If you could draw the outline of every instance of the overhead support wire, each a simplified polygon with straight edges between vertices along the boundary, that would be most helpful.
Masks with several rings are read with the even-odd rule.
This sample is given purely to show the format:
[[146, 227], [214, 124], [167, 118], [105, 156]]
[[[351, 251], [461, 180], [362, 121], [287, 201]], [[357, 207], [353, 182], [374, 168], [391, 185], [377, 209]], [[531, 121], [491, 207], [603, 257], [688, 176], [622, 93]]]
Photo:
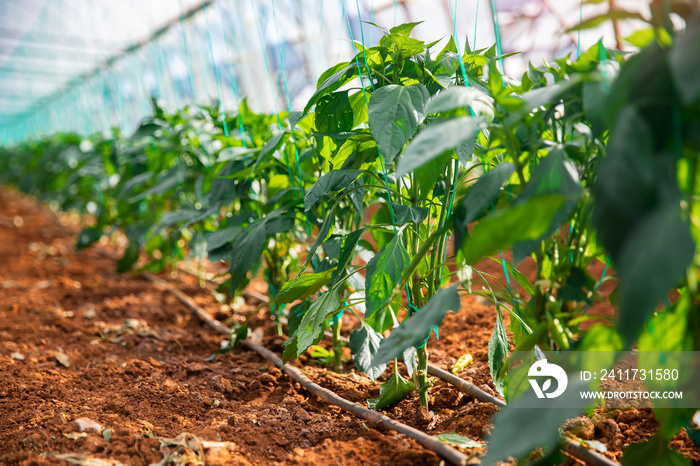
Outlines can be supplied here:
[[206, 13], [206, 6], [204, 2], [202, 2], [202, 13], [205, 17], [206, 25], [206, 33], [208, 41], [208, 46], [212, 67], [214, 72], [219, 108], [219, 113], [222, 117], [224, 134], [226, 138], [227, 146], [229, 134], [228, 127], [224, 112], [222, 93], [221, 89], [219, 73], [214, 53], [209, 23]]
[[[180, 24], [182, 32], [183, 41], [185, 54], [188, 68], [188, 73], [191, 89], [193, 101], [196, 106], [197, 103], [197, 96], [195, 83], [194, 76], [194, 72], [191, 59], [187, 37], [184, 12], [182, 2], [182, 0], [178, 0], [181, 12], [180, 19]], [[202, 8], [205, 8], [205, 2], [202, 3]]]
[[[235, 76], [233, 71], [233, 67], [231, 63], [231, 56], [232, 58], [228, 36], [226, 33], [226, 26], [224, 21], [224, 17], [221, 5], [221, 0], [215, 0], [219, 14], [222, 26], [222, 31], [224, 42], [226, 48], [228, 69], [230, 77], [230, 83], [235, 101], [237, 112], [237, 117], [240, 135], [243, 147], [247, 147], [244, 127], [240, 111], [241, 102], [235, 80]], [[224, 113], [224, 126], [226, 126], [226, 118]]]
[[[201, 11], [201, 3], [196, 6], [182, 12], [181, 15], [173, 19], [154, 31], [154, 32], [142, 40], [135, 42], [102, 62], [97, 66], [73, 79], [65, 87], [38, 101], [24, 114], [27, 115], [38, 108], [47, 105], [48, 102], [67, 92], [89, 78], [96, 75], [102, 70], [110, 68], [119, 60], [141, 49], [151, 42], [156, 40], [172, 29], [173, 27], [190, 18]], [[203, 0], [203, 2], [207, 7], [216, 0]]]

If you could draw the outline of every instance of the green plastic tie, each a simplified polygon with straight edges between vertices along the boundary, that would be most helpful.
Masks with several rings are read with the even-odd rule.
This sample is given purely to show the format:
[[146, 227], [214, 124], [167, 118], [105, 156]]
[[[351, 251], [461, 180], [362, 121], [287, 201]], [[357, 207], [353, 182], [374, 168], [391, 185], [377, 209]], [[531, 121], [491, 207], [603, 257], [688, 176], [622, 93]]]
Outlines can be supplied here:
[[[279, 52], [282, 75], [289, 116], [291, 117], [292, 109], [290, 95], [289, 93], [284, 60], [284, 55], [282, 49], [278, 25], [276, 18], [275, 0], [271, 0], [272, 4], [273, 20], [277, 37], [278, 52]], [[300, 163], [297, 138], [293, 126], [291, 129], [295, 152], [295, 157], [299, 178], [300, 186], [303, 194], [305, 192], [303, 176]], [[290, 125], [291, 127], [291, 120]]]
[[[495, 0], [492, 0], [491, 4], [492, 8], [492, 15], [494, 19], [494, 27], [496, 32], [497, 46], [497, 51], [499, 55], [499, 60], [501, 64], [501, 71], [503, 74], [502, 54], [500, 44], [500, 33], [498, 27], [496, 5]], [[511, 280], [507, 268], [503, 250], [499, 250], [501, 260], [501, 264], [503, 269], [509, 294], [513, 295], [513, 289]], [[462, 72], [465, 86], [469, 86], [468, 78], [461, 54], [459, 43], [455, 36], [455, 45], [457, 49], [460, 64], [460, 68]], [[453, 26], [453, 33], [456, 34], [456, 15], [457, 5], [455, 0], [454, 11], [452, 12]], [[517, 301], [514, 301], [514, 305], [516, 314], [519, 318], [521, 315]], [[484, 171], [487, 171], [488, 169], [482, 158], [480, 160]], [[474, 42], [476, 42], [476, 24], [475, 29]], [[470, 113], [474, 115], [473, 109], [470, 107]]]
[[194, 76], [190, 52], [187, 37], [183, 6], [182, 4], [182, 0], [178, 0], [180, 9], [180, 23], [182, 31], [183, 41], [186, 58], [188, 65], [188, 72], [193, 99], [194, 104], [197, 105], [197, 100], [195, 84]]
[[219, 112], [223, 119], [223, 128], [227, 146], [229, 145], [228, 141], [229, 133], [223, 106], [223, 102], [218, 68], [216, 64], [213, 49], [211, 33], [210, 32], [209, 21], [206, 14], [206, 1], [202, 0], [202, 13], [206, 22], [206, 31], [208, 43], [208, 47], [215, 78], [219, 108]]
[[472, 45], [472, 49], [475, 51], [476, 50], [477, 36], [478, 17], [479, 9], [479, 0], [477, 0], [476, 5], [475, 19], [474, 30], [474, 36]]
[[[594, 290], [593, 296], [589, 299], [588, 298], [586, 306], [584, 309], [582, 315], [586, 315], [587, 312], [593, 301], [593, 298], [598, 291], [605, 277], [611, 261], [611, 257], [608, 257], [605, 264], [601, 277], [596, 283]], [[577, 330], [580, 324], [580, 323], [576, 325]]]
[[[386, 165], [382, 153], [377, 146], [380, 163], [384, 177], [387, 193], [387, 197], [389, 201], [389, 206], [394, 232], [396, 232], [396, 220], [394, 210], [392, 204], [392, 199]], [[371, 88], [374, 93], [374, 88], [373, 79], [367, 63], [366, 50], [364, 36], [364, 31], [359, 4], [359, 0], [356, 0], [356, 5], [360, 26], [363, 57]], [[355, 59], [362, 90], [365, 101], [369, 108], [369, 100], [365, 88], [362, 72], [357, 54], [355, 54]], [[353, 44], [353, 51], [355, 51], [354, 40], [344, 0], [340, 0], [342, 5], [344, 14], [351, 40]], [[408, 304], [409, 304], [409, 315], [411, 314], [410, 310], [412, 305], [412, 300], [409, 286], [407, 282], [405, 286]]]
[[498, 56], [498, 62], [500, 66], [500, 70], [502, 74], [505, 74], [504, 68], [503, 57], [501, 42], [501, 38], [496, 1], [497, 0], [491, 0], [492, 17], [496, 41], [496, 44]]
[[[581, 34], [581, 29], [579, 29], [577, 35], [577, 60], [580, 56], [580, 52]], [[579, 26], [582, 22], [582, 12], [583, 0], [580, 1], [579, 10]]]
[[[272, 74], [266, 49], [266, 45], [263, 39], [257, 16], [257, 10], [253, 1], [254, 0], [250, 0], [250, 5], [252, 9], [258, 37], [262, 52], [267, 74], [272, 99], [273, 109], [276, 116], [279, 131], [283, 133], [283, 128], [276, 101], [277, 94], [274, 88], [272, 78]], [[284, 157], [286, 167], [288, 171], [296, 197], [299, 198], [294, 177], [286, 155]]]
[[[577, 61], [580, 57], [580, 49], [581, 35], [581, 31], [579, 28], [577, 39], [577, 49], [576, 53]], [[582, 21], [582, 10], [583, 0], [580, 1], [579, 16], [579, 25]], [[569, 221], [569, 229], [570, 237], [572, 237], [574, 228], [573, 226], [573, 222]], [[573, 260], [573, 250], [571, 250], [569, 255], [570, 257], [570, 261], [573, 265], [574, 258]], [[571, 141], [574, 142], [574, 129], [572, 124]]]
[[[241, 108], [239, 96], [235, 82], [235, 78], [232, 65], [230, 60], [227, 60], [230, 79], [230, 83], [236, 104], [237, 110], [237, 116], [242, 144], [245, 149], [247, 145], [245, 136], [245, 132], [240, 109]], [[222, 32], [228, 56], [231, 56], [230, 44], [226, 32], [226, 26], [224, 23], [224, 16], [221, 7], [221, 0], [216, 0], [217, 7], [222, 24]], [[226, 118], [224, 114], [224, 122]]]
[[[440, 226], [441, 229], [449, 217], [452, 211], [458, 178], [459, 170], [459, 163], [456, 163], [454, 167], [454, 171], [449, 203], [447, 209], [447, 214], [443, 219]], [[457, 40], [456, 24], [457, 0], [454, 0], [454, 6], [450, 12], [453, 29], [453, 35], [456, 44]], [[458, 45], [456, 45], [458, 51], [458, 56], [466, 87], [470, 86], [469, 85], [467, 78], [466, 70], [460, 53]], [[440, 276], [439, 281], [441, 285], [444, 271], [444, 266], [440, 266]], [[447, 255], [447, 248], [444, 248], [442, 261], [445, 262]], [[446, 242], [449, 235], [447, 232], [444, 237]], [[473, 116], [474, 114], [470, 106], [470, 112]]]
[[[284, 158], [294, 190], [297, 199], [302, 199], [305, 192], [304, 187], [303, 175], [301, 170], [296, 136], [294, 132], [294, 128], [290, 128], [294, 146], [296, 163], [298, 169], [301, 193], [298, 192], [294, 181], [294, 177], [291, 170], [286, 153], [284, 154]], [[276, 18], [275, 0], [271, 0], [272, 5], [273, 19], [277, 36], [278, 49], [280, 56], [280, 62], [282, 70], [282, 74], [287, 102], [289, 115], [291, 115], [291, 101], [289, 95], [283, 56], [278, 26]], [[271, 89], [273, 92], [273, 103], [275, 99], [275, 94], [273, 89], [270, 69], [267, 55], [259, 26], [256, 20], [256, 24], [268, 75]], [[305, 220], [305, 228], [308, 235], [311, 236], [311, 226], [307, 211], [304, 212]], [[278, 127], [282, 132], [282, 126], [280, 117], [275, 105], [275, 111], [277, 115]], [[315, 254], [313, 259], [313, 268], [318, 268]], [[251, 0], [251, 5], [257, 18], [257, 13]]]
[[[382, 154], [378, 147], [377, 147], [380, 163], [382, 170], [387, 191], [387, 198], [389, 202], [389, 208], [395, 232], [395, 215], [392, 204], [393, 202], [391, 194], [386, 165]], [[375, 90], [371, 73], [367, 64], [367, 60], [365, 48], [364, 31], [362, 25], [362, 21], [359, 4], [359, 0], [356, 0], [356, 6], [361, 27], [360, 27], [363, 52], [363, 57], [371, 88], [373, 92]], [[369, 107], [369, 99], [366, 92], [361, 68], [357, 54], [355, 54], [355, 59], [359, 77], [361, 82], [361, 86], [365, 102]], [[351, 40], [353, 44], [353, 50], [355, 52], [354, 39], [349, 20], [349, 17], [345, 5], [344, 0], [340, 0], [342, 5], [344, 14]]]

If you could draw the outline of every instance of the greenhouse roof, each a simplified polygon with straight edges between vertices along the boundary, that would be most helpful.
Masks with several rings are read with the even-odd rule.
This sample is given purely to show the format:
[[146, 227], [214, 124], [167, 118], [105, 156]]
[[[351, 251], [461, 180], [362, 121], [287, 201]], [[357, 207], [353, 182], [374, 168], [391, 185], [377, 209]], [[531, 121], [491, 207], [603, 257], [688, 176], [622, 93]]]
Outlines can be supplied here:
[[73, 81], [93, 72], [108, 61], [134, 45], [148, 40], [155, 31], [177, 20], [183, 12], [195, 7], [201, 8], [201, 0], [153, 0], [145, 1], [121, 0], [117, 2], [104, 0], [1, 0], [0, 5], [0, 122], [6, 121], [34, 109], [47, 99], [67, 88]]
[[[40, 135], [64, 131], [88, 134], [116, 127], [130, 133], [152, 110], [152, 96], [171, 108], [217, 103], [222, 109], [235, 112], [243, 98], [255, 111], [268, 112], [301, 108], [315, 90], [319, 76], [332, 64], [349, 60], [356, 51], [353, 40], [374, 46], [383, 33], [368, 22], [388, 27], [422, 19], [411, 35], [426, 42], [441, 38], [435, 48], [442, 48], [451, 34], [459, 38], [462, 50], [466, 40], [471, 48], [491, 47], [495, 41], [495, 23], [500, 23], [503, 53], [519, 52], [505, 60], [506, 73], [520, 77], [531, 60], [537, 67], [544, 59], [583, 52], [602, 38], [605, 46], [613, 49], [631, 28], [622, 20], [617, 36], [609, 22], [581, 32], [566, 31], [582, 20], [607, 11], [607, 4], [582, 3], [577, 0], [502, 0], [478, 3], [465, 0], [105, 0], [0, 0], [0, 144], [10, 144]], [[617, 0], [618, 7], [629, 9], [641, 8], [636, 0]]]

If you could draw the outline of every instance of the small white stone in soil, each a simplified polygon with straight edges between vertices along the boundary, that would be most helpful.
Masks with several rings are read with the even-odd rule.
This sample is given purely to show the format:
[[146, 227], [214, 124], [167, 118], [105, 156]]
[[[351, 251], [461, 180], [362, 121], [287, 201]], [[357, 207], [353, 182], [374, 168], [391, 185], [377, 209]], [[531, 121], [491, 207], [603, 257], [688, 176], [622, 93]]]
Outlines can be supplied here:
[[70, 357], [69, 359], [68, 355], [61, 351], [57, 351], [55, 355], [56, 360], [62, 365], [67, 368], [70, 367], [71, 362], [70, 361]]
[[82, 418], [78, 418], [73, 421], [77, 426], [80, 432], [94, 432], [98, 433], [102, 432], [103, 428], [100, 424], [88, 418], [84, 417]]

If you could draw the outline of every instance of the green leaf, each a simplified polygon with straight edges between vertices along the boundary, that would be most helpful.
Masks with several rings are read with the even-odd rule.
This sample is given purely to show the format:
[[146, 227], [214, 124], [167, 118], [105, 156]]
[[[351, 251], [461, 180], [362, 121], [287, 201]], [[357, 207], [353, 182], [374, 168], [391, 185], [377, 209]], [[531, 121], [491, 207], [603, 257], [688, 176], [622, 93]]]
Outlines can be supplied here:
[[534, 296], [536, 292], [535, 286], [530, 281], [525, 274], [516, 269], [512, 263], [506, 261], [505, 264], [508, 271], [514, 277], [516, 281], [523, 289], [527, 293], [531, 296]]
[[[288, 334], [293, 335], [295, 334], [303, 318], [303, 317], [310, 307], [312, 303], [312, 299], [307, 299], [293, 306], [292, 306], [288, 313]], [[296, 345], [294, 345], [294, 351], [296, 351]]]
[[446, 89], [441, 91], [433, 98], [429, 102], [427, 106], [427, 114], [444, 113], [459, 108], [467, 108], [474, 102], [481, 98], [485, 95], [475, 88], [462, 86], [451, 86]]
[[475, 448], [481, 448], [486, 446], [486, 444], [478, 442], [468, 437], [455, 433], [443, 433], [435, 436], [438, 440], [464, 449]]
[[135, 141], [143, 138], [150, 137], [154, 136], [155, 132], [161, 130], [168, 128], [164, 124], [159, 122], [148, 121], [141, 124], [134, 133], [131, 137], [131, 141]]
[[369, 317], [383, 305], [389, 298], [397, 281], [399, 280], [404, 270], [410, 261], [410, 256], [402, 244], [400, 234], [396, 234], [392, 240], [377, 254], [367, 263], [365, 284], [366, 302], [367, 310], [366, 308], [365, 317]]
[[168, 228], [176, 224], [181, 223], [187, 222], [196, 217], [200, 214], [200, 211], [193, 209], [183, 209], [174, 211], [164, 212], [158, 225], [157, 228], [159, 230], [163, 228]]
[[247, 160], [249, 155], [256, 153], [261, 149], [257, 148], [249, 148], [241, 147], [235, 146], [237, 147], [227, 147], [221, 150], [217, 155], [217, 162], [227, 162], [232, 161]]
[[324, 96], [317, 102], [315, 112], [315, 125], [319, 132], [331, 132], [340, 131], [338, 132], [350, 131], [354, 126], [354, 112], [348, 96], [349, 91], [339, 91]]
[[391, 360], [401, 357], [405, 349], [416, 346], [423, 342], [430, 333], [433, 327], [439, 325], [444, 318], [448, 310], [458, 311], [460, 307], [460, 299], [456, 287], [452, 286], [448, 288], [443, 288], [430, 299], [423, 307], [420, 312], [414, 314], [397, 328], [392, 331], [391, 335], [382, 341], [379, 348], [372, 361], [372, 366], [378, 366]]
[[614, 352], [622, 350], [624, 343], [619, 333], [612, 327], [602, 324], [597, 324], [590, 327], [583, 335], [576, 347], [576, 351], [599, 351]]
[[207, 250], [212, 251], [222, 246], [235, 240], [238, 235], [243, 231], [243, 228], [239, 226], [229, 226], [218, 230], [210, 234], [207, 238]]
[[417, 169], [413, 172], [413, 182], [418, 186], [418, 199], [429, 199], [433, 196], [441, 196], [440, 191], [444, 194], [445, 185], [443, 180], [441, 179], [444, 175], [448, 164], [452, 162], [452, 156], [447, 152], [445, 152], [436, 158], [430, 163], [425, 164]]
[[395, 222], [397, 226], [401, 226], [411, 222], [417, 224], [422, 223], [427, 217], [429, 213], [429, 209], [424, 207], [414, 207], [407, 205], [392, 203], [395, 216]]
[[633, 12], [621, 10], [611, 10], [610, 12], [595, 16], [584, 21], [575, 26], [568, 29], [568, 31], [573, 31], [593, 28], [607, 21], [626, 19], [634, 19], [647, 22], [645, 18], [637, 12]]
[[519, 97], [523, 102], [520, 112], [516, 112], [510, 117], [512, 122], [515, 119], [521, 119], [523, 114], [528, 113], [541, 107], [547, 107], [560, 101], [562, 95], [572, 87], [580, 82], [573, 79], [560, 82], [526, 92]]
[[411, 22], [398, 25], [394, 27], [389, 30], [389, 34], [397, 34], [405, 36], [409, 36], [415, 27], [424, 22], [422, 20], [417, 22]]
[[[545, 455], [551, 452], [560, 441], [559, 428], [563, 422], [578, 415], [583, 409], [571, 407], [579, 397], [580, 391], [589, 389], [588, 384], [570, 376], [567, 390], [560, 397], [547, 400], [547, 408], [532, 407], [535, 395], [530, 391], [532, 398], [524, 396], [501, 410], [493, 420], [493, 427], [487, 440], [488, 450], [487, 454], [482, 460], [482, 464], [494, 464], [506, 460], [510, 457], [521, 459], [525, 457], [538, 447], [543, 447]], [[524, 432], [532, 433], [524, 436]]]
[[[297, 344], [297, 340], [295, 337], [290, 339], [284, 343], [283, 355], [282, 358], [284, 363], [294, 360], [298, 358], [297, 351], [298, 353]], [[299, 354], [303, 353], [303, 351], [300, 353]]]
[[647, 440], [642, 442], [632, 444], [627, 447], [621, 459], [622, 466], [634, 466], [644, 464], [655, 464], [667, 466], [691, 466], [690, 460], [678, 452], [670, 448], [667, 441], [661, 436], [657, 434]]
[[609, 92], [608, 86], [601, 81], [586, 81], [583, 85], [582, 98], [583, 108], [587, 118], [591, 124], [593, 134], [597, 136], [601, 135], [605, 127], [604, 114]]
[[618, 122], [612, 132], [608, 146], [608, 156], [602, 159], [599, 165], [597, 181], [593, 189], [595, 204], [593, 212], [593, 219], [601, 242], [610, 253], [614, 263], [619, 262], [621, 251], [637, 223], [662, 202], [676, 203], [680, 201], [675, 172], [673, 157], [656, 158], [653, 152], [652, 130], [634, 107], [628, 106], [620, 113]]
[[[697, 408], [681, 408], [677, 409], [661, 408], [653, 408], [656, 419], [659, 423], [659, 427], [656, 434], [666, 440], [666, 442], [671, 442], [680, 432], [684, 428], [691, 431], [696, 430], [691, 428], [694, 424], [693, 419], [697, 411]], [[646, 386], [647, 390], [655, 388], [672, 388], [665, 384], [657, 385], [649, 383], [651, 384]], [[675, 362], [667, 361], [665, 367], [674, 367]], [[658, 361], [658, 356], [650, 359]], [[674, 384], [674, 388], [679, 386]], [[680, 359], [675, 360], [680, 362]], [[694, 442], [697, 448], [697, 443]]]
[[323, 223], [320, 228], [317, 236], [314, 242], [309, 250], [308, 249], [306, 260], [302, 266], [301, 270], [305, 269], [313, 259], [315, 253], [319, 246], [324, 242], [330, 237], [331, 231], [333, 225], [334, 217], [334, 207], [329, 212]]
[[156, 175], [152, 172], [148, 171], [149, 172], [144, 172], [134, 176], [132, 178], [126, 179], [119, 192], [116, 197], [117, 200], [123, 199], [133, 188], [139, 185], [144, 183], [149, 180]]
[[176, 168], [160, 174], [157, 179], [155, 185], [145, 191], [127, 199], [128, 202], [133, 203], [153, 195], [162, 194], [182, 184], [182, 174], [178, 171], [176, 166]]
[[[612, 143], [612, 135], [627, 124], [638, 130], [640, 139], [648, 139], [656, 142], [656, 147], [664, 143], [667, 138], [672, 137], [674, 129], [673, 106], [678, 94], [670, 68], [667, 50], [655, 43], [633, 55], [625, 62], [612, 85], [603, 118], [612, 130], [610, 143]], [[641, 116], [648, 128], [640, 126], [637, 122], [625, 122], [626, 117], [636, 119]], [[630, 140], [630, 145], [638, 146], [640, 142]]]
[[487, 172], [469, 188], [459, 207], [455, 210], [455, 248], [459, 249], [463, 241], [468, 225], [482, 216], [488, 209], [492, 207], [502, 192], [503, 186], [515, 171], [515, 165], [505, 162], [503, 162]]
[[318, 86], [316, 92], [312, 95], [303, 112], [304, 115], [309, 112], [312, 107], [324, 96], [335, 91], [343, 85], [353, 79], [357, 74], [357, 66], [355, 62], [344, 62], [336, 65], [325, 72], [320, 76]]
[[466, 116], [433, 123], [419, 133], [411, 142], [406, 149], [404, 154], [399, 160], [396, 170], [396, 176], [401, 177], [430, 162], [447, 151], [455, 150], [464, 143], [475, 143], [479, 128], [483, 118]]
[[695, 251], [695, 244], [688, 225], [682, 220], [680, 208], [677, 204], [669, 204], [648, 215], [635, 229], [622, 250], [617, 266], [619, 285], [619, 315], [618, 328], [625, 338], [627, 344], [631, 344], [637, 337], [646, 319], [654, 312], [657, 303], [666, 298], [667, 294], [685, 275], [686, 269], [692, 262]]
[[277, 150], [282, 143], [282, 138], [285, 136], [286, 132], [282, 132], [275, 135], [266, 142], [261, 151], [250, 173], [251, 176], [255, 172], [261, 163], [267, 156], [268, 154], [272, 153]]
[[311, 210], [325, 194], [343, 189], [353, 183], [363, 172], [363, 170], [333, 170], [321, 176], [306, 192], [305, 199], [305, 211]]
[[103, 234], [103, 229], [99, 226], [91, 226], [83, 229], [78, 236], [76, 244], [76, 250], [82, 250], [88, 247], [97, 241], [101, 238]]
[[414, 390], [414, 384], [404, 379], [398, 372], [394, 372], [394, 375], [380, 386], [380, 393], [378, 398], [368, 400], [368, 405], [370, 409], [377, 410], [385, 408], [400, 401]]
[[353, 360], [357, 368], [373, 380], [383, 374], [386, 368], [386, 363], [375, 367], [371, 366], [372, 357], [376, 353], [383, 338], [381, 334], [377, 332], [362, 321], [362, 326], [350, 334], [349, 346], [353, 354]]
[[398, 64], [402, 62], [407, 58], [420, 54], [424, 51], [425, 47], [424, 42], [404, 35], [392, 33], [381, 38], [378, 46], [388, 48], [394, 59], [394, 64]]
[[553, 150], [545, 157], [541, 159], [530, 179], [521, 192], [516, 202], [519, 203], [544, 194], [560, 194], [574, 198], [578, 198], [582, 193], [582, 187], [574, 164], [568, 158], [563, 149], [558, 148]]
[[496, 252], [500, 249], [507, 249], [518, 242], [540, 238], [548, 230], [553, 218], [562, 205], [570, 199], [561, 195], [544, 195], [536, 197], [516, 206], [512, 206], [488, 216], [477, 224], [472, 233], [462, 244], [461, 251], [467, 264], [472, 265], [481, 259]]
[[415, 347], [412, 346], [406, 349], [405, 349], [402, 355], [402, 358], [406, 367], [409, 377], [413, 377], [414, 374], [417, 369], [418, 362], [417, 357], [417, 351]]
[[233, 292], [245, 278], [248, 272], [255, 262], [259, 260], [267, 243], [267, 237], [265, 233], [265, 220], [258, 220], [251, 225], [236, 237], [233, 247], [233, 253], [229, 267], [231, 292]]
[[331, 280], [332, 285], [334, 285], [345, 276], [345, 269], [350, 261], [357, 245], [366, 229], [365, 228], [361, 228], [350, 233], [343, 239], [336, 269], [334, 271]]
[[676, 85], [680, 91], [681, 100], [687, 105], [691, 105], [697, 102], [700, 97], [700, 83], [698, 79], [700, 72], [700, 63], [697, 59], [697, 53], [700, 48], [700, 21], [696, 20], [688, 24], [683, 34], [677, 36], [669, 53], [669, 61], [671, 72]]
[[144, 242], [146, 233], [149, 229], [149, 225], [139, 224], [134, 224], [126, 226], [126, 236], [128, 237], [129, 243], [122, 257], [117, 262], [117, 272], [122, 273], [126, 272], [132, 268], [134, 264], [139, 260], [141, 246]]
[[117, 262], [117, 273], [124, 273], [131, 269], [134, 264], [138, 261], [140, 254], [140, 243], [139, 243], [131, 239], [121, 258]]
[[426, 105], [430, 96], [428, 91], [421, 83], [409, 86], [388, 85], [377, 90], [370, 99], [368, 113], [369, 127], [373, 136], [385, 158], [387, 163], [391, 163], [396, 156], [400, 153], [404, 146], [415, 133], [426, 116]]
[[294, 336], [296, 343], [296, 356], [297, 358], [307, 350], [323, 333], [323, 325], [326, 318], [340, 309], [341, 305], [337, 290], [332, 289], [316, 299], [304, 315]]
[[665, 351], [671, 352], [678, 351], [692, 351], [692, 330], [688, 328], [689, 315], [691, 311], [691, 299], [690, 294], [686, 288], [682, 295], [674, 304], [672, 308], [656, 313], [647, 323], [638, 340], [638, 351], [645, 351], [654, 352]]
[[[635, 31], [631, 34], [623, 39], [624, 41], [632, 45], [641, 49], [646, 47], [652, 43], [656, 40], [656, 32], [654, 27], [650, 27], [648, 28], [640, 29]], [[661, 29], [657, 29], [658, 32], [661, 33], [661, 31], [666, 32], [665, 30]]]
[[505, 370], [509, 353], [509, 343], [500, 307], [497, 307], [497, 317], [494, 331], [489, 341], [488, 348], [488, 358], [490, 369], [490, 373], [494, 384], [498, 392], [503, 396], [505, 381]]
[[336, 269], [335, 267], [318, 273], [305, 273], [291, 282], [286, 282], [281, 288], [276, 300], [277, 303], [290, 303], [297, 300], [302, 300], [313, 295], [325, 285], [329, 283], [331, 275]]
[[513, 249], [513, 262], [517, 264], [534, 251], [545, 237], [551, 234], [563, 224], [577, 205], [583, 190], [576, 168], [572, 161], [568, 159], [564, 150], [559, 148], [551, 151], [549, 155], [541, 159], [532, 176], [513, 204], [517, 205], [535, 197], [547, 194], [560, 194], [569, 198], [550, 221], [549, 228], [541, 237], [534, 240], [517, 244]]

